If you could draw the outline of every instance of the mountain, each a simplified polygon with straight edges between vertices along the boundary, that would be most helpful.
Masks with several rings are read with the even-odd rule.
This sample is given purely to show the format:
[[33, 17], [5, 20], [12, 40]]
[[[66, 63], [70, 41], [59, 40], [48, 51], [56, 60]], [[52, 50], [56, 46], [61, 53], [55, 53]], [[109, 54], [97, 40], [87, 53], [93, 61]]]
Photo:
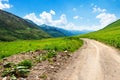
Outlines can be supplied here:
[[68, 31], [60, 28], [59, 28], [51, 26], [50, 26], [43, 24], [44, 25], [40, 25], [40, 28], [49, 34], [53, 37], [58, 37], [71, 36], [73, 34]]
[[91, 32], [86, 30], [81, 31], [75, 30], [67, 30], [60, 28], [55, 27], [53, 26], [49, 26], [44, 24], [40, 26], [40, 28], [49, 34], [53, 37], [59, 37], [70, 36], [82, 34], [89, 32]]
[[5, 11], [1, 10], [0, 11], [0, 40], [3, 41], [11, 41], [21, 39], [26, 39], [24, 40], [33, 39], [37, 39], [48, 38], [51, 36], [45, 32], [36, 25], [34, 23], [34, 25], [27, 21], [17, 16]]
[[74, 35], [87, 34], [85, 33], [94, 32], [91, 30], [79, 30], [81, 31], [77, 30], [71, 30], [70, 32]]
[[115, 47], [120, 48], [120, 19], [110, 24], [104, 28], [100, 30], [86, 34], [81, 36], [82, 37], [91, 38], [105, 43], [111, 45]]

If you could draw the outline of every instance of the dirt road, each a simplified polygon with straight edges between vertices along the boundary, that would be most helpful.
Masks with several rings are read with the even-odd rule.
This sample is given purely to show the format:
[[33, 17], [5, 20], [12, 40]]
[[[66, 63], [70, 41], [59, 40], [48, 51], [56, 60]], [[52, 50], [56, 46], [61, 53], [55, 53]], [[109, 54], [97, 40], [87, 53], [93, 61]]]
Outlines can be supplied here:
[[75, 53], [74, 59], [72, 60], [71, 61], [65, 69], [60, 71], [60, 72], [55, 75], [55, 80], [120, 80], [120, 57], [119, 52], [115, 49], [105, 45], [99, 42], [93, 40], [87, 39], [83, 39], [85, 43], [83, 47]]

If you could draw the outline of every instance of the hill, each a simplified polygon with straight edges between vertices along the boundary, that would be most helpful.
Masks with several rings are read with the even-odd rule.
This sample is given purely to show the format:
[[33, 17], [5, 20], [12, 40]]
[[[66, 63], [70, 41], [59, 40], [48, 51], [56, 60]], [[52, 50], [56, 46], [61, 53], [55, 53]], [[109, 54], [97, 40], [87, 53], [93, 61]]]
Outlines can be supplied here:
[[85, 34], [90, 32], [94, 32], [91, 30], [79, 30], [81, 31], [77, 30], [71, 30], [70, 32], [74, 35]]
[[83, 37], [95, 39], [99, 41], [104, 42], [104, 43], [109, 44], [115, 47], [120, 48], [120, 19], [110, 24], [104, 28], [100, 30], [86, 34], [85, 35], [81, 35], [81, 37]]
[[82, 34], [89, 32], [90, 31], [82, 30], [84, 31], [72, 30], [67, 30], [60, 28], [52, 26], [50, 26], [43, 24], [44, 25], [40, 25], [40, 28], [49, 34], [53, 37], [59, 37], [70, 36]]
[[43, 24], [44, 25], [40, 25], [40, 28], [49, 34], [53, 37], [58, 37], [71, 36], [72, 34], [72, 33], [66, 30], [59, 28], [51, 26], [50, 26]]
[[17, 16], [2, 10], [0, 10], [0, 40], [3, 41], [11, 41], [21, 39], [26, 39], [24, 40], [29, 39], [38, 39], [47, 38], [51, 36], [45, 32], [36, 25], [34, 25], [27, 21]]

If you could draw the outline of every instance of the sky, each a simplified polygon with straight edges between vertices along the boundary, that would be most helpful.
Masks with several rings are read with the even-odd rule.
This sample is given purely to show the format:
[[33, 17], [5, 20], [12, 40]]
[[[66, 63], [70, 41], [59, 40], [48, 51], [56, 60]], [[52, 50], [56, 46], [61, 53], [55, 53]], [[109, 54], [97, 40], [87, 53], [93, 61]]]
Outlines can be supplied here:
[[27, 19], [31, 20], [38, 25], [40, 25], [44, 24], [57, 27], [62, 28], [69, 30], [98, 30], [103, 28], [107, 25], [119, 19], [120, 17], [120, 0], [0, 0], [0, 9], [7, 11], [25, 19]]

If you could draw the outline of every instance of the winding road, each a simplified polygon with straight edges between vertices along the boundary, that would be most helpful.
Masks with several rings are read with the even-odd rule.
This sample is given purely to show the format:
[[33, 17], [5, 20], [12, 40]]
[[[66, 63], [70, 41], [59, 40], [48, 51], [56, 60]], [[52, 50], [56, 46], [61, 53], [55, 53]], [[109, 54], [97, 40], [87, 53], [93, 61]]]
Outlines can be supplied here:
[[65, 69], [60, 71], [60, 72], [55, 75], [55, 80], [120, 80], [120, 56], [119, 51], [118, 51], [115, 49], [111, 47], [94, 40], [87, 39], [83, 39], [84, 41], [84, 46], [76, 52], [75, 51], [75, 55], [72, 57], [75, 59], [71, 60], [71, 61]]

